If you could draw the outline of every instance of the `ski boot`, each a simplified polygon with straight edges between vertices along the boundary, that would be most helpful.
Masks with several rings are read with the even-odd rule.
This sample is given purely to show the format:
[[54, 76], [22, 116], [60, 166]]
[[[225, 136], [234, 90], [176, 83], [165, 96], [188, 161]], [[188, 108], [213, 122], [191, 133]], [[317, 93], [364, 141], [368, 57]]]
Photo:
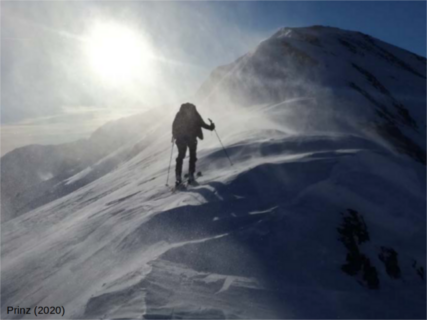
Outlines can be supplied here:
[[187, 181], [188, 185], [196, 186], [197, 184], [197, 182], [195, 178], [193, 173], [189, 173]]
[[181, 177], [177, 177], [176, 180], [175, 184], [175, 188], [177, 188], [181, 186], [182, 185], [182, 181]]

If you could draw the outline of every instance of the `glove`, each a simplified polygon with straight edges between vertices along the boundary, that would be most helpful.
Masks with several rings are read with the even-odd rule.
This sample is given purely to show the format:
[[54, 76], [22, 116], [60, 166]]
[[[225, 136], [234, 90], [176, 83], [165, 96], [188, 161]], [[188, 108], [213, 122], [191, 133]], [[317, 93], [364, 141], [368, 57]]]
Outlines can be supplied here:
[[207, 119], [210, 121], [210, 129], [211, 131], [215, 130], [215, 125], [211, 119]]

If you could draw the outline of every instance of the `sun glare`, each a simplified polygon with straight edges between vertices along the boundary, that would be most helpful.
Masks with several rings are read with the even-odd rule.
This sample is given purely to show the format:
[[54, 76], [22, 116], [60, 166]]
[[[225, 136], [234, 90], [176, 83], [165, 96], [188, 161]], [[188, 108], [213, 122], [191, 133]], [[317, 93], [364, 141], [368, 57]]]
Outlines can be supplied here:
[[149, 70], [151, 61], [153, 56], [149, 46], [142, 36], [127, 27], [115, 24], [97, 24], [91, 31], [87, 39], [86, 51], [92, 67], [104, 80], [120, 83], [132, 80], [142, 72], [146, 75]]

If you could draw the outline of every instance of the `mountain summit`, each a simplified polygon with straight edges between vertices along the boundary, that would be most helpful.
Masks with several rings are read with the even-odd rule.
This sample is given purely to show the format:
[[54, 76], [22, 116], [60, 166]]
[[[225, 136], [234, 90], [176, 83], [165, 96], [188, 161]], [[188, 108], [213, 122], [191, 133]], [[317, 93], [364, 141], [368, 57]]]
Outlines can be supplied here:
[[293, 99], [298, 100], [291, 105], [292, 121], [280, 118], [289, 127], [298, 130], [302, 127], [320, 131], [344, 131], [377, 136], [400, 152], [407, 154], [417, 161], [425, 164], [426, 126], [426, 58], [407, 51], [360, 32], [347, 31], [332, 27], [315, 26], [303, 28], [282, 28], [269, 38], [261, 43], [256, 49], [230, 64], [216, 69], [198, 91], [197, 96], [200, 101], [221, 105], [235, 104], [249, 106], [264, 104], [283, 109]]
[[[19, 196], [32, 200], [17, 213], [9, 212], [7, 221], [2, 223], [1, 242], [2, 274], [2, 318], [10, 318], [6, 306], [64, 306], [66, 318], [150, 319], [399, 318], [426, 318], [426, 312], [426, 180], [425, 149], [426, 59], [364, 34], [326, 27], [315, 26], [307, 28], [283, 28], [249, 53], [230, 64], [216, 69], [199, 89], [195, 105], [213, 120], [234, 166], [227, 159], [215, 134], [208, 134], [199, 146], [197, 168], [203, 172], [196, 186], [175, 194], [166, 186], [171, 150], [171, 126], [175, 113], [145, 113], [139, 121], [123, 119], [116, 133], [141, 122], [140, 132], [124, 143], [118, 137], [116, 149], [103, 148], [94, 157], [73, 165], [65, 177], [54, 171], [41, 182], [33, 174], [27, 178], [35, 184]], [[98, 142], [111, 140], [111, 124], [89, 141], [92, 149]], [[29, 166], [22, 170], [13, 170], [7, 181], [11, 183], [20, 179], [20, 174], [33, 170]], [[10, 152], [8, 165], [13, 166], [13, 156]], [[41, 167], [39, 153], [35, 164]], [[74, 152], [65, 154], [72, 159]]]

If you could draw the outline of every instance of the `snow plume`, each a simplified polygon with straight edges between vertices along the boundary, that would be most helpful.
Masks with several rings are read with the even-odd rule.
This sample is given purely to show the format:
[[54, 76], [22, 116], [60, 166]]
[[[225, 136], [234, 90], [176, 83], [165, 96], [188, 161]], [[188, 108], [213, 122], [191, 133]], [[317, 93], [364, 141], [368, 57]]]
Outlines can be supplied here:
[[216, 89], [218, 92], [211, 94], [204, 104], [199, 104], [198, 109], [205, 118], [212, 118], [217, 125], [217, 130], [223, 140], [229, 145], [241, 140], [262, 138], [267, 139], [274, 139], [299, 135], [299, 136], [325, 134], [332, 135], [340, 133], [340, 122], [347, 121], [345, 113], [339, 118], [335, 112], [336, 102], [332, 97], [331, 90], [300, 81], [298, 85], [299, 90], [288, 88], [282, 88], [286, 92], [275, 98], [265, 99], [248, 99], [246, 94], [250, 93], [256, 96], [250, 87], [255, 84], [257, 90], [262, 90], [269, 84], [262, 83], [254, 75], [252, 80], [241, 75], [236, 82], [251, 83], [247, 89], [234, 88], [233, 83], [223, 78]]
[[[269, 65], [273, 58], [269, 56], [258, 57], [255, 52], [241, 58], [232, 65], [220, 67], [212, 73], [210, 78], [204, 83], [198, 92], [196, 101], [201, 101], [204, 110], [211, 112], [216, 112], [220, 115], [220, 119], [227, 119], [235, 121], [234, 127], [244, 123], [247, 131], [263, 127], [282, 130], [287, 133], [314, 134], [318, 131], [331, 132], [338, 131], [338, 121], [335, 117], [336, 102], [330, 88], [320, 86], [316, 83], [308, 79], [286, 65], [276, 64], [267, 70], [262, 69], [264, 65]], [[247, 119], [255, 119], [251, 125]]]

